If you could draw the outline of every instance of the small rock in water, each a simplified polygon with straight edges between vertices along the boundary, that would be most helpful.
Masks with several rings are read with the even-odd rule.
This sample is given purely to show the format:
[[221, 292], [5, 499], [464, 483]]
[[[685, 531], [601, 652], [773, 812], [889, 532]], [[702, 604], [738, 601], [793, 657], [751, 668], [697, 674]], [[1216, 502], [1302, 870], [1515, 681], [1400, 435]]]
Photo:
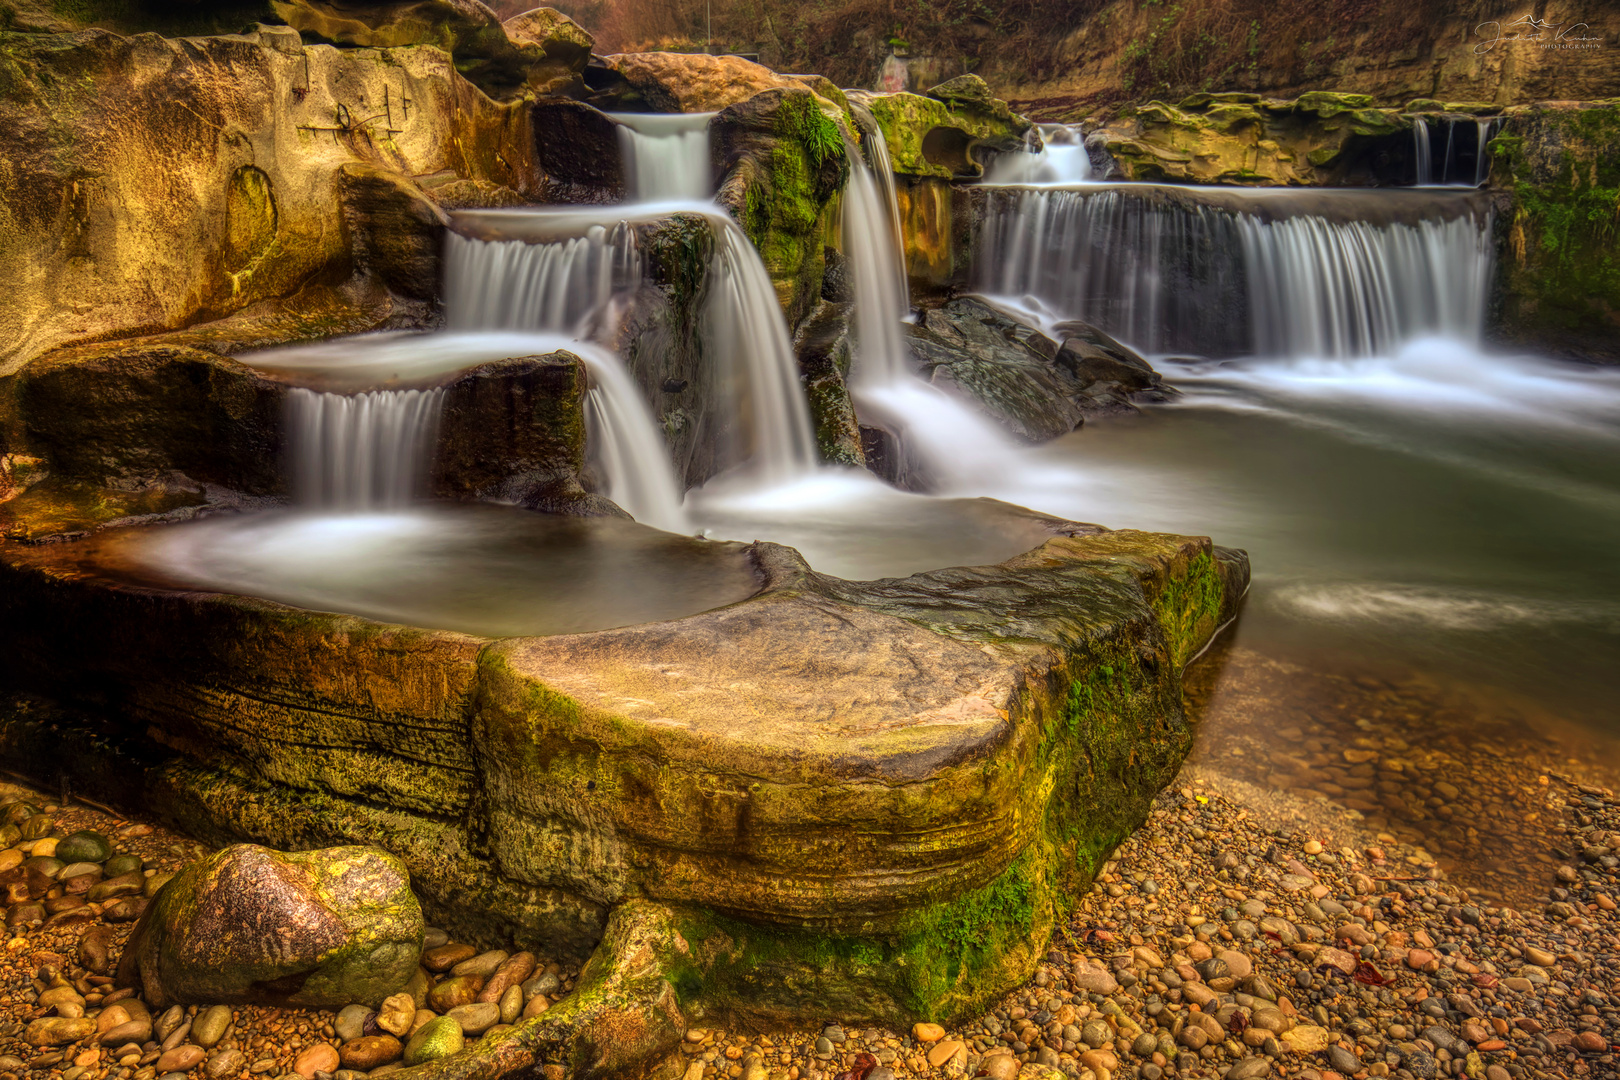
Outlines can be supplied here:
[[222, 1005], [216, 1005], [203, 1010], [193, 1022], [190, 1038], [198, 1045], [206, 1049], [212, 1049], [223, 1037], [232, 1020], [232, 1015], [229, 1007]]
[[342, 1067], [362, 1072], [368, 1072], [380, 1066], [392, 1063], [400, 1059], [403, 1053], [403, 1047], [399, 1040], [391, 1035], [361, 1036], [344, 1044], [339, 1053]]
[[374, 1014], [367, 1006], [359, 1004], [351, 1004], [340, 1010], [332, 1026], [340, 1039], [348, 1041], [360, 1038], [364, 1032], [366, 1021]]
[[416, 1004], [411, 995], [406, 993], [401, 993], [390, 996], [383, 1002], [378, 1012], [376, 1020], [378, 1027], [391, 1034], [401, 1037], [408, 1035], [415, 1016]]
[[447, 1016], [457, 1021], [465, 1035], [480, 1035], [500, 1021], [500, 1011], [497, 1005], [479, 1002], [459, 1006], [448, 1011]]

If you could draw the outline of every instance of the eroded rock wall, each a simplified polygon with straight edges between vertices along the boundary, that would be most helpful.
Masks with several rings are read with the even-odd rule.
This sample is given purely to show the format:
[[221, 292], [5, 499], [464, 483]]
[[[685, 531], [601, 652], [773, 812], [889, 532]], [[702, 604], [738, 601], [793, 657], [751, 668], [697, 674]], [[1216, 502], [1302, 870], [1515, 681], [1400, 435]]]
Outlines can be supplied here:
[[[377, 50], [305, 46], [290, 28], [262, 28], [255, 34], [172, 40], [148, 34], [127, 38], [99, 30], [59, 36], [9, 36], [0, 69], [0, 274], [11, 290], [0, 312], [0, 376], [60, 345], [171, 330], [291, 296], [303, 288], [340, 285], [379, 253], [355, 233], [355, 193], [367, 180], [344, 168], [360, 165], [388, 174], [408, 204], [417, 180], [463, 179], [521, 192], [536, 190], [539, 179], [526, 108], [497, 105], [457, 74], [447, 53], [432, 47]], [[423, 288], [393, 278], [406, 316]]]

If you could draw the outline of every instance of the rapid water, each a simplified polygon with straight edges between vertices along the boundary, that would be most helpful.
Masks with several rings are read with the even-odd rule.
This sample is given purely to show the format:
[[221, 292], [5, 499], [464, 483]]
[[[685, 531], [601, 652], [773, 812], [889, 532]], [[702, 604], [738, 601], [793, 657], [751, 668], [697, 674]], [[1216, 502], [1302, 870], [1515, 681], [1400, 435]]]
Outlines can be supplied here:
[[445, 306], [447, 327], [468, 332], [511, 329], [569, 332], [586, 338], [605, 331], [610, 304], [638, 287], [643, 273], [634, 230], [622, 221], [609, 225], [593, 224], [582, 235], [545, 244], [518, 240], [480, 240], [449, 231], [446, 238]]
[[1492, 265], [1491, 210], [1479, 197], [1386, 192], [1200, 191], [1157, 185], [1095, 185], [1083, 190], [1002, 189], [987, 191], [975, 258], [975, 285], [986, 294], [1018, 300], [1030, 296], [1063, 318], [1081, 318], [1148, 353], [1188, 352], [1205, 356], [1348, 356], [1384, 354], [1416, 336], [1437, 333], [1478, 341]]
[[442, 390], [385, 390], [346, 395], [295, 388], [288, 393], [289, 438], [292, 445], [293, 488], [299, 504], [330, 510], [356, 511], [403, 507], [422, 494], [423, 474], [428, 463], [442, 405]]
[[1422, 116], [1415, 116], [1413, 125], [1415, 186], [1467, 187], [1476, 188], [1485, 185], [1489, 172], [1489, 157], [1487, 146], [1493, 129], [1499, 122], [1499, 118], [1481, 118], [1470, 121], [1451, 119], [1439, 121], [1444, 129], [1443, 146], [1437, 171], [1430, 122]]
[[628, 197], [633, 203], [671, 199], [705, 200], [714, 194], [714, 186], [708, 127], [715, 113], [668, 114], [615, 113], [608, 116], [617, 123]]
[[[853, 142], [847, 148], [853, 165], [843, 207], [842, 239], [856, 294], [853, 317], [856, 353], [850, 380], [850, 393], [863, 423], [885, 428], [899, 440], [899, 478], [906, 487], [947, 493], [995, 484], [1014, 468], [1009, 440], [975, 409], [915, 375], [902, 327], [910, 308], [903, 257], [895, 242], [898, 212], [893, 200], [884, 198], [883, 191], [893, 189], [892, 173], [885, 179], [880, 172], [889, 163], [886, 149], [872, 155], [879, 169], [865, 162]], [[874, 125], [867, 136], [874, 146], [884, 146], [882, 131]]]
[[1036, 126], [1026, 137], [1026, 153], [999, 154], [986, 170], [983, 183], [988, 184], [1050, 187], [1085, 183], [1092, 179], [1091, 162], [1085, 146], [1083, 133], [1077, 126], [1049, 124]]

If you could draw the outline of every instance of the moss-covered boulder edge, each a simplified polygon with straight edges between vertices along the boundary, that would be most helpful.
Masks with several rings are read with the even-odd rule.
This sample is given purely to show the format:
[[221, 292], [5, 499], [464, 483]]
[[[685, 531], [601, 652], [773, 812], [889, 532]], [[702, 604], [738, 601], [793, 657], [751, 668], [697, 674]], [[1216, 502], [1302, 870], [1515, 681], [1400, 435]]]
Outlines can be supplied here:
[[1501, 130], [1487, 146], [1491, 156], [1490, 186], [1511, 197], [1497, 221], [1501, 232], [1496, 302], [1498, 335], [1507, 342], [1586, 360], [1620, 361], [1620, 217], [1620, 97], [1591, 102], [1549, 102], [1506, 109]]
[[0, 727], [0, 747], [18, 767], [164, 816], [211, 844], [249, 841], [288, 850], [371, 843], [400, 857], [429, 918], [466, 940], [592, 956], [576, 995], [498, 1041], [425, 1068], [421, 1075], [492, 1075], [537, 1063], [570, 1065], [582, 1075], [630, 1070], [673, 1048], [687, 1023], [788, 1026], [828, 1012], [886, 1026], [967, 1017], [1029, 976], [1056, 922], [1178, 769], [1191, 741], [1180, 699], [1180, 670], [1234, 614], [1249, 577], [1246, 557], [1201, 539], [1046, 522], [1052, 539], [1006, 563], [855, 583], [813, 573], [792, 550], [761, 542], [748, 548], [764, 587], [753, 599], [687, 619], [568, 637], [493, 640], [390, 626], [249, 599], [121, 585], [78, 545], [0, 545], [0, 662], [10, 683], [90, 716], [141, 716], [145, 730], [109, 719], [65, 762], [52, 724], [13, 716]]

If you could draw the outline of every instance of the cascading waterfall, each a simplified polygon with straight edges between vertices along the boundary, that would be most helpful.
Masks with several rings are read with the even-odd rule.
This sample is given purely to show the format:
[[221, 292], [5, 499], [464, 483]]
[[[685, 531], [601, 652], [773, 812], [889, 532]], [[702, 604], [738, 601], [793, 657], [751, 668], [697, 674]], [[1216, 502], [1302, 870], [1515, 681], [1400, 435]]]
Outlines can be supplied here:
[[451, 232], [447, 241], [446, 320], [450, 329], [471, 331], [503, 329], [551, 330], [590, 334], [614, 297], [635, 287], [642, 278], [634, 230], [623, 221], [610, 228], [598, 224], [588, 228], [584, 236], [548, 243], [532, 243], [521, 240], [478, 240]]
[[1240, 267], [1231, 265], [1241, 247], [1232, 217], [1202, 205], [1139, 198], [1118, 188], [1098, 186], [1086, 191], [1012, 189], [990, 193], [980, 227], [975, 262], [975, 287], [982, 293], [1018, 298], [1029, 294], [1066, 316], [1083, 318], [1149, 353], [1193, 348], [1212, 354], [1244, 352], [1248, 337], [1242, 324], [1247, 298]]
[[1100, 186], [1094, 191], [997, 191], [988, 193], [978, 244], [976, 285], [982, 292], [1014, 298], [1032, 296], [1063, 316], [1082, 318], [1149, 353], [1188, 350], [1206, 356], [1262, 354], [1328, 357], [1386, 354], [1412, 338], [1433, 333], [1477, 341], [1482, 326], [1492, 258], [1488, 210], [1475, 203], [1436, 203], [1439, 220], [1373, 222], [1332, 217], [1312, 203], [1313, 193], [1219, 193], [1225, 205], [1206, 204], [1175, 191], [1142, 186], [1136, 191]]
[[1475, 187], [1483, 187], [1489, 176], [1489, 158], [1487, 149], [1493, 127], [1497, 122], [1496, 118], [1477, 119], [1477, 147], [1475, 167]]
[[[904, 226], [900, 214], [897, 188], [891, 158], [882, 129], [867, 106], [851, 99], [850, 110], [860, 119], [863, 136], [863, 145], [866, 149], [879, 204], [887, 212], [892, 240], [892, 255], [888, 257], [903, 315], [909, 316], [909, 278], [904, 256], [905, 248]], [[850, 159], [857, 162], [862, 159], [858, 156]]]
[[[990, 423], [970, 408], [912, 373], [902, 325], [910, 307], [901, 251], [896, 246], [895, 204], [884, 205], [876, 170], [864, 163], [858, 148], [851, 142], [846, 148], [853, 165], [843, 207], [843, 241], [855, 287], [854, 321], [856, 356], [850, 389], [859, 413], [877, 420], [897, 437], [900, 448], [900, 480], [909, 486], [958, 487], [993, 481], [1009, 471], [1008, 445]], [[874, 127], [869, 137], [875, 147], [883, 143], [882, 131]], [[873, 159], [887, 162], [886, 153]]]
[[[593, 223], [581, 237], [540, 244], [517, 240], [482, 240], [451, 233], [446, 310], [451, 328], [576, 333], [607, 332], [612, 301], [640, 283], [641, 270], [634, 229], [622, 220], [611, 228]], [[670, 458], [651, 412], [617, 354], [584, 341], [570, 341], [566, 346], [584, 360], [591, 380], [586, 403], [589, 446], [603, 470], [607, 495], [638, 520], [670, 531], [686, 531], [687, 521], [681, 506], [681, 492]]]
[[617, 123], [628, 197], [632, 201], [679, 199], [705, 200], [712, 197], [714, 185], [708, 126], [715, 113], [665, 114], [613, 113], [608, 116]]
[[1082, 133], [1078, 127], [1066, 125], [1039, 125], [1026, 135], [1026, 152], [1000, 154], [991, 162], [984, 179], [984, 183], [1028, 186], [1055, 186], [1088, 182], [1091, 178], [1091, 164]]
[[727, 215], [717, 211], [706, 214], [717, 231], [717, 259], [710, 269], [710, 291], [705, 313], [709, 338], [717, 347], [728, 384], [746, 388], [735, 396], [743, 409], [742, 426], [747, 438], [750, 474], [759, 481], [774, 483], [791, 479], [813, 469], [818, 459], [814, 433], [799, 377], [798, 364], [774, 288], [760, 256], [738, 224]]
[[1415, 336], [1437, 334], [1474, 343], [1480, 338], [1491, 271], [1490, 233], [1472, 218], [1377, 226], [1361, 221], [1335, 222], [1311, 215], [1267, 223], [1245, 214], [1238, 219], [1248, 271], [1256, 351], [1261, 355], [1335, 357], [1387, 355]]
[[444, 394], [439, 389], [383, 390], [344, 395], [294, 388], [288, 394], [289, 425], [293, 450], [294, 489], [298, 502], [327, 510], [370, 511], [402, 507], [417, 497], [436, 432]]

